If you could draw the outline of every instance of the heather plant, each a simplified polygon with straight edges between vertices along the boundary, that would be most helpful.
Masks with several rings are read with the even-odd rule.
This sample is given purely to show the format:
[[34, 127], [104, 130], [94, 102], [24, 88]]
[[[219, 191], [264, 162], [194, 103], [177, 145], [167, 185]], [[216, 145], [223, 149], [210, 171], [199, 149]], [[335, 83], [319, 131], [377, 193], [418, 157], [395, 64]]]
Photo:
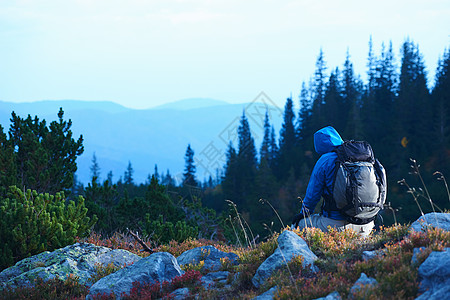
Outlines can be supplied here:
[[14, 289], [9, 287], [0, 292], [0, 300], [23, 300], [27, 299], [32, 300], [43, 300], [41, 299], [52, 300], [68, 299], [77, 300], [84, 300], [89, 292], [89, 288], [87, 286], [80, 284], [78, 278], [70, 274], [65, 281], [63, 281], [57, 278], [46, 281], [39, 277], [37, 278], [33, 287], [29, 286], [19, 287]]
[[163, 298], [166, 299], [170, 299], [171, 297], [170, 293], [179, 288], [184, 287], [189, 288], [191, 292], [198, 292], [201, 286], [200, 281], [202, 276], [201, 276], [200, 272], [191, 270], [193, 271], [188, 271], [183, 274], [172, 279], [170, 282], [166, 281], [162, 282], [144, 283], [134, 282], [133, 287], [128, 295], [124, 294], [121, 297], [121, 299], [130, 300], [153, 299]]
[[227, 252], [235, 252], [235, 248], [231, 246], [226, 245], [223, 243], [215, 241], [203, 239], [188, 239], [182, 242], [178, 242], [173, 240], [166, 244], [161, 245], [153, 249], [156, 252], [168, 252], [177, 257], [186, 251], [194, 248], [211, 245], [222, 251]]
[[21, 259], [34, 255], [44, 251], [51, 251], [74, 243], [77, 236], [84, 236], [88, 234], [90, 229], [97, 220], [95, 216], [92, 220], [86, 216], [87, 210], [84, 205], [84, 199], [80, 197], [75, 201], [66, 201], [64, 193], [56, 193], [55, 195], [43, 194], [39, 194], [35, 191], [28, 190], [23, 192], [16, 186], [11, 187], [7, 197], [0, 200], [0, 239], [2, 242], [0, 246], [0, 270], [10, 266]]
[[[110, 236], [104, 236], [96, 232], [91, 231], [89, 236], [81, 238], [79, 237], [75, 238], [77, 242], [84, 242], [93, 244], [97, 246], [101, 246], [106, 247], [113, 249], [124, 249], [140, 256], [145, 257], [150, 254], [141, 250], [142, 248], [138, 241], [128, 234], [117, 232], [114, 233]], [[148, 243], [149, 245], [150, 241], [144, 238], [144, 242]]]
[[190, 264], [180, 265], [180, 268], [184, 271], [197, 271], [201, 272], [204, 266], [204, 260], [199, 260], [201, 261], [197, 264]]

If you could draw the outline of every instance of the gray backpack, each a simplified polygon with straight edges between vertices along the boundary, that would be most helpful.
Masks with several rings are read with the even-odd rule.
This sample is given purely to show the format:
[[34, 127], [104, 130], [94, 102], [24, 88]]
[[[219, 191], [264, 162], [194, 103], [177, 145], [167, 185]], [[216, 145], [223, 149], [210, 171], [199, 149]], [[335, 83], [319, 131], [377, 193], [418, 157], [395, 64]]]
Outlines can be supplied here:
[[346, 141], [335, 150], [338, 156], [334, 172], [335, 175], [331, 196], [324, 200], [324, 210], [338, 210], [345, 216], [350, 223], [357, 224], [366, 224], [375, 219], [379, 211], [382, 209], [386, 199], [386, 192], [387, 188], [386, 175], [384, 168], [374, 156], [371, 146], [367, 142], [353, 141]]

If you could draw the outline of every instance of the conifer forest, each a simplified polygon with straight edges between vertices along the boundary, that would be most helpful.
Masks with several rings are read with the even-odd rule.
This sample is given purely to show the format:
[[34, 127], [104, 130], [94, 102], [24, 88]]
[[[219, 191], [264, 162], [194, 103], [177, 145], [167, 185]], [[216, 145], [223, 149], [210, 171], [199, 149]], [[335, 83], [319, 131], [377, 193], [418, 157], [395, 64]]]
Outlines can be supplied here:
[[313, 146], [313, 133], [321, 128], [330, 125], [338, 131], [344, 140], [364, 140], [370, 143], [376, 156], [385, 167], [388, 179], [388, 193], [386, 205], [377, 223], [387, 225], [397, 222], [406, 223], [417, 219], [421, 215], [417, 203], [423, 212], [449, 209], [447, 180], [450, 175], [450, 49], [444, 49], [433, 80], [428, 77], [424, 60], [417, 44], [407, 39], [398, 54], [391, 43], [381, 46], [381, 53], [376, 53], [370, 40], [367, 61], [367, 81], [355, 73], [349, 54], [341, 67], [326, 66], [326, 54], [320, 51], [316, 61], [316, 68], [309, 81], [301, 84], [298, 89], [298, 97], [288, 97], [285, 103], [280, 133], [275, 131], [268, 113], [265, 118], [262, 144], [256, 145], [245, 111], [241, 116], [237, 132], [238, 144], [229, 144], [223, 169], [217, 171], [218, 176], [200, 180], [196, 172], [195, 149], [186, 144], [185, 165], [182, 184], [176, 184], [170, 173], [160, 173], [157, 168], [150, 170], [147, 182], [139, 183], [133, 180], [133, 167], [130, 163], [118, 181], [113, 182], [111, 173], [101, 183], [99, 176], [101, 168], [94, 155], [91, 168], [92, 180], [85, 185], [77, 182], [74, 175], [77, 169], [76, 159], [83, 153], [83, 136], [73, 136], [71, 129], [72, 122], [64, 118], [63, 107], [58, 113], [58, 120], [49, 124], [37, 116], [19, 116], [12, 112], [10, 128], [0, 128], [0, 271], [21, 259], [46, 250], [52, 250], [74, 242], [76, 238], [94, 231], [107, 236], [119, 232], [137, 232], [156, 246], [175, 240], [182, 241], [191, 238], [205, 238], [231, 243], [237, 243], [241, 227], [247, 228], [256, 243], [265, 240], [271, 233], [289, 225], [293, 216], [299, 211], [313, 167], [318, 158]]

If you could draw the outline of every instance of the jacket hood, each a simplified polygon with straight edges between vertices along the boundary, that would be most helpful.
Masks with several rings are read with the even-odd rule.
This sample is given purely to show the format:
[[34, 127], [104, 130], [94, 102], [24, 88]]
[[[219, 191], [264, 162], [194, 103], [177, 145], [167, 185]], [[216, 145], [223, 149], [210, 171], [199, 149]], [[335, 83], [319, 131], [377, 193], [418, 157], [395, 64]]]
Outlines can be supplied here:
[[343, 141], [339, 134], [333, 127], [329, 126], [326, 127], [321, 129], [317, 131], [314, 135], [314, 144], [316, 152], [320, 155], [333, 151], [335, 148], [343, 143]]

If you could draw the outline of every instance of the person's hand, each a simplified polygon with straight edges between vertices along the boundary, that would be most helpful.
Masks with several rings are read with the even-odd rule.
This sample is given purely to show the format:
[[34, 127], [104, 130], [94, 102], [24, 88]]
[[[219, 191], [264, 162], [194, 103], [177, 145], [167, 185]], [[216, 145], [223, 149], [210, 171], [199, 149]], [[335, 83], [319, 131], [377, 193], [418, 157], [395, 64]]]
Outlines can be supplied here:
[[295, 228], [299, 226], [299, 222], [304, 218], [304, 214], [302, 213], [298, 213], [300, 214], [295, 215], [292, 221], [292, 226]]

